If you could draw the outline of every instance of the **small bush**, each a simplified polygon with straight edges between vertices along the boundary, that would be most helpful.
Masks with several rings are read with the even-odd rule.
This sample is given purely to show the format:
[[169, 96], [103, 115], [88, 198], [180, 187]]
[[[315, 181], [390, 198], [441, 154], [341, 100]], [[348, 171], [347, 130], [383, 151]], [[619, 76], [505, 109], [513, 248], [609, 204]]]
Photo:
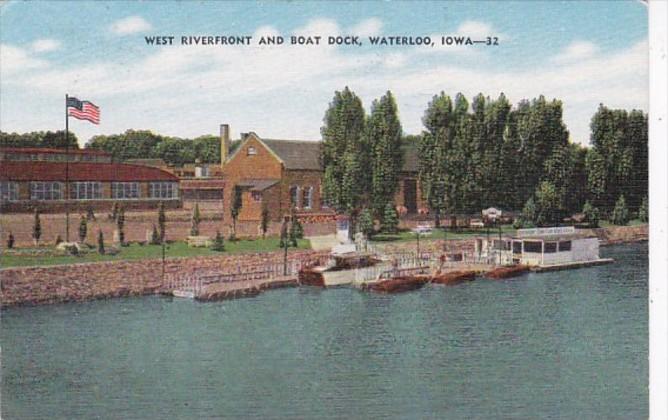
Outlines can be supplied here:
[[9, 232], [8, 238], [7, 241], [7, 248], [9, 249], [14, 249], [15, 239], [12, 232]]
[[215, 238], [210, 248], [211, 250], [221, 252], [225, 250], [224, 245], [224, 240], [222, 235], [219, 230], [218, 232], [217, 230]]
[[599, 227], [600, 216], [599, 215], [599, 210], [595, 207], [588, 201], [586, 201], [583, 208], [582, 212], [584, 215], [584, 219], [586, 223], [587, 223], [589, 227], [595, 228]]
[[105, 252], [104, 236], [102, 231], [100, 229], [98, 232], [98, 250], [99, 254], [104, 255], [106, 251]]
[[394, 207], [393, 203], [390, 202], [386, 205], [383, 217], [381, 230], [385, 233], [392, 233], [392, 234], [396, 233], [398, 228], [399, 222], [396, 210]]
[[161, 239], [160, 234], [155, 224], [153, 224], [150, 244], [154, 245], [158, 245], [161, 243]]
[[623, 195], [621, 195], [617, 201], [613, 210], [611, 218], [611, 222], [615, 225], [619, 225], [621, 226], [627, 224], [629, 220], [629, 211], [626, 205], [626, 203]]
[[641, 205], [638, 211], [638, 219], [643, 223], [648, 223], [649, 219], [649, 210], [648, 197], [644, 197], [641, 203]]

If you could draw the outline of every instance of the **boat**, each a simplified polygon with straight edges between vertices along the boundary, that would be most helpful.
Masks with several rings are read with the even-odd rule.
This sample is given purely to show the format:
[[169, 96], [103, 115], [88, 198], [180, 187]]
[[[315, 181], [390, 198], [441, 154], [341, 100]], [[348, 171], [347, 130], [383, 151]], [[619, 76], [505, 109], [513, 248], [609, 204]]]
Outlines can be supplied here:
[[485, 272], [485, 277], [491, 279], [503, 279], [515, 277], [522, 275], [530, 271], [530, 267], [527, 265], [516, 264], [516, 265], [498, 267], [486, 273]]
[[392, 278], [375, 282], [369, 282], [363, 286], [363, 290], [367, 290], [380, 293], [397, 293], [415, 290], [424, 286], [429, 280], [429, 276], [421, 275], [412, 275], [410, 276], [404, 276]]
[[432, 283], [447, 285], [453, 285], [468, 281], [472, 281], [475, 280], [476, 272], [471, 270], [462, 271], [458, 270], [459, 271], [452, 271], [448, 272], [436, 273], [431, 279]]
[[332, 253], [327, 263], [319, 266], [302, 268], [298, 274], [299, 284], [302, 285], [322, 287], [328, 287], [346, 285], [353, 283], [355, 276], [355, 271], [361, 268], [372, 267], [382, 263], [386, 263], [372, 254], [360, 252], [349, 252], [345, 253]]

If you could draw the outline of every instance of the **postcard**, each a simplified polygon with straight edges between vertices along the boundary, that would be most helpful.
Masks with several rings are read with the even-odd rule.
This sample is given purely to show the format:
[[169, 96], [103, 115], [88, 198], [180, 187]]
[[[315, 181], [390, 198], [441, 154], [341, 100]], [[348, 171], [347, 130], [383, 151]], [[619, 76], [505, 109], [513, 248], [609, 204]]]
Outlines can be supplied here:
[[647, 418], [649, 414], [649, 256], [650, 206], [649, 173], [649, 31], [646, 1], [584, 2], [492, 1], [404, 2], [138, 2], [8, 1], [0, 5], [0, 122], [0, 247], [2, 367], [1, 416], [5, 419], [395, 418], [402, 419], [537, 418]]

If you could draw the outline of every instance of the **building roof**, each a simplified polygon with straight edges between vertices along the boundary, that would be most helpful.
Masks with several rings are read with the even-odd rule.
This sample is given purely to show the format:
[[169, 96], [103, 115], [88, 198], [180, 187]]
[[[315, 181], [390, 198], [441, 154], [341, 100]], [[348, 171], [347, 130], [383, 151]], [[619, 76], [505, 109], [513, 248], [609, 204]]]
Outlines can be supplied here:
[[155, 167], [167, 167], [166, 163], [163, 159], [159, 158], [135, 158], [131, 159], [127, 159], [124, 163], [132, 164], [148, 166]]
[[219, 190], [224, 188], [225, 184], [224, 180], [220, 179], [182, 179], [180, 182], [180, 188], [184, 190], [186, 189], [205, 190]]
[[[321, 170], [320, 159], [321, 147], [322, 141], [292, 140], [266, 139], [261, 139], [262, 142], [274, 152], [284, 163], [286, 169], [305, 170]], [[404, 161], [402, 170], [405, 172], [418, 172], [418, 151], [416, 145], [409, 144], [405, 144], [401, 146], [404, 153]]]
[[[156, 168], [146, 166], [116, 163], [69, 162], [69, 181], [78, 181], [130, 182], [137, 181], [178, 181], [178, 177], [166, 171]], [[67, 162], [30, 161], [5, 161], [0, 166], [0, 179], [12, 181], [65, 181]]]
[[90, 149], [69, 149], [69, 151], [63, 148], [44, 148], [28, 147], [24, 148], [18, 147], [0, 147], [0, 152], [11, 153], [32, 153], [55, 154], [63, 154], [67, 153], [72, 154], [97, 155], [106, 156], [111, 156], [111, 154], [105, 151]]
[[240, 187], [250, 187], [251, 191], [262, 191], [274, 185], [280, 181], [277, 179], [245, 179], [235, 184]]

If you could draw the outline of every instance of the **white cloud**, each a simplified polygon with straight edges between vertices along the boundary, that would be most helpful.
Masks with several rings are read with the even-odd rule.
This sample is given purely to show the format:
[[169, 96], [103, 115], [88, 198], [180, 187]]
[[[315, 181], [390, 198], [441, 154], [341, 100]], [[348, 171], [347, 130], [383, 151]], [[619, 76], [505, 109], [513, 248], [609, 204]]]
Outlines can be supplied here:
[[594, 56], [598, 52], [598, 47], [594, 43], [587, 41], [574, 41], [558, 54], [553, 57], [553, 61], [559, 63], [570, 63], [579, 60], [585, 60]]
[[496, 36], [500, 39], [505, 39], [506, 35], [499, 32], [491, 25], [484, 22], [472, 20], [467, 20], [460, 25], [455, 32], [455, 35], [466, 36], [470, 37], [474, 40], [482, 40], [488, 37], [492, 37]]
[[38, 39], [31, 44], [32, 50], [36, 52], [48, 52], [60, 49], [61, 45], [60, 41], [53, 39]]
[[380, 35], [382, 28], [383, 24], [381, 20], [377, 18], [369, 18], [361, 21], [350, 29], [350, 33], [361, 37], [376, 36]]
[[121, 19], [115, 22], [110, 26], [110, 30], [115, 33], [120, 35], [124, 35], [141, 32], [144, 32], [152, 29], [152, 25], [140, 16], [131, 16], [126, 18]]
[[47, 62], [43, 60], [32, 57], [29, 51], [18, 47], [7, 44], [0, 44], [0, 73], [3, 77], [10, 74], [17, 73], [21, 71], [29, 70], [46, 66]]
[[309, 21], [305, 26], [295, 29], [293, 32], [294, 35], [312, 36], [334, 36], [340, 34], [340, 29], [336, 21], [330, 19], [322, 18], [318, 18]]

